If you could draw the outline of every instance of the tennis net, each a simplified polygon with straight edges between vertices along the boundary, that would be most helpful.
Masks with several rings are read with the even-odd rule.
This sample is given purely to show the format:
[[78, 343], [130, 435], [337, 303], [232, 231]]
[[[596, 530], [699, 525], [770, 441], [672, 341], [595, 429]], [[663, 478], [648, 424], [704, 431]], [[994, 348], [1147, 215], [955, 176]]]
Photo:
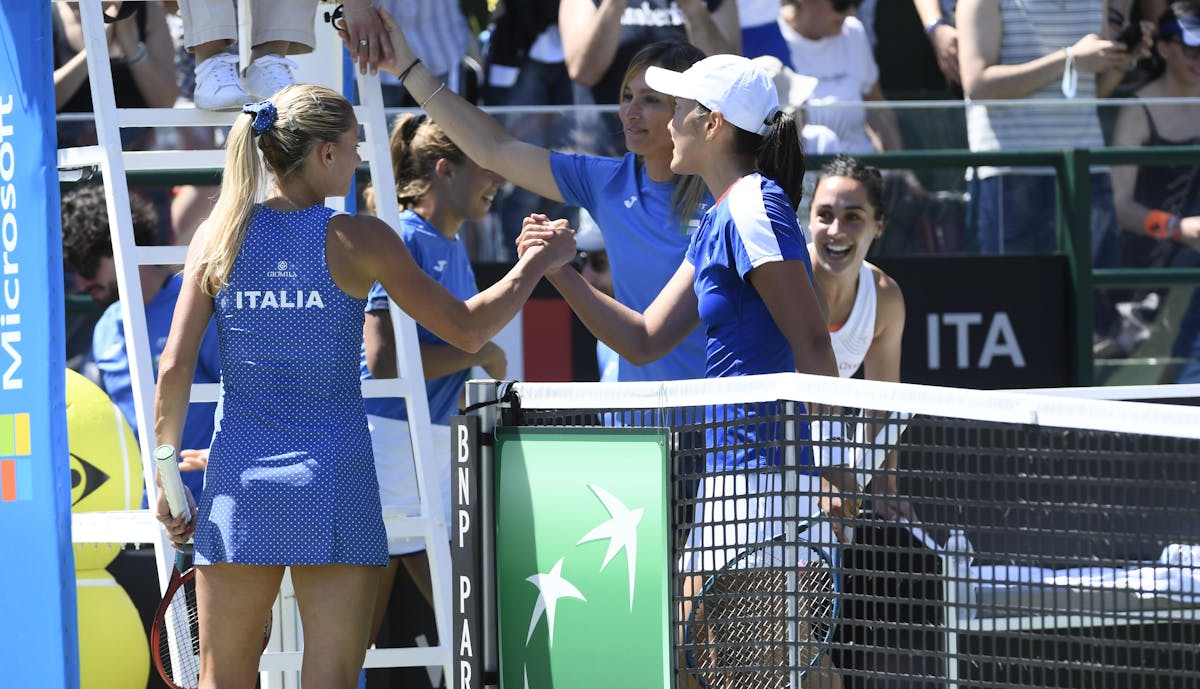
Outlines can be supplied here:
[[670, 551], [670, 677], [677, 687], [1200, 687], [1200, 413], [1180, 394], [1173, 404], [1088, 399], [1046, 394], [953, 389], [793, 375], [645, 384], [519, 384], [501, 386], [497, 429], [591, 429], [600, 433], [638, 427], [666, 428], [669, 524], [661, 547]]

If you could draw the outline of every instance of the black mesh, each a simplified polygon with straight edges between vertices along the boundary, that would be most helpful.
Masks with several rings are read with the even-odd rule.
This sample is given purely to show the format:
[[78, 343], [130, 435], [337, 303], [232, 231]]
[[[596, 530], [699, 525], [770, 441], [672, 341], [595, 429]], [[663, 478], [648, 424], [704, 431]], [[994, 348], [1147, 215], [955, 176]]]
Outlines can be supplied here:
[[[590, 410], [508, 409], [503, 424], [523, 426], [666, 426], [670, 428], [675, 577], [673, 583], [677, 686], [738, 687], [837, 686], [860, 687], [1200, 687], [1200, 440], [922, 416], [897, 417], [886, 412], [764, 402], [665, 409]], [[853, 469], [825, 468], [824, 476], [845, 487], [840, 496], [858, 507], [848, 518], [823, 518], [824, 527], [809, 529], [808, 510], [815, 493], [796, 486], [810, 480], [809, 459], [867, 463], [868, 485], [856, 489]], [[818, 561], [836, 585], [836, 606], [822, 605], [822, 586], [805, 584]], [[729, 527], [736, 537], [716, 545], [697, 535]], [[718, 509], [721, 502], [747, 508], [739, 513]], [[916, 527], [896, 518], [897, 513], [913, 517]], [[705, 620], [705, 608], [723, 617]], [[876, 495], [891, 484], [895, 494]]]

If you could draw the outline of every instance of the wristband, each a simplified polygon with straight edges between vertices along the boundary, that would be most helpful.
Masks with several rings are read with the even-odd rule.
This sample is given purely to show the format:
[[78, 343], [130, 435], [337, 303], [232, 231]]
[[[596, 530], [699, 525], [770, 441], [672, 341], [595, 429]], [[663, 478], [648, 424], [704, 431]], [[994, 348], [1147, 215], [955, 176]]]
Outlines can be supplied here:
[[944, 25], [949, 26], [953, 26], [953, 24], [950, 20], [943, 16], [935, 20], [925, 27], [924, 32], [927, 37], [931, 36], [938, 26]]
[[416, 66], [421, 63], [420, 58], [416, 58], [412, 63], [407, 66], [404, 70], [399, 73], [398, 78], [399, 83], [403, 85], [404, 81], [412, 69]]
[[1077, 91], [1078, 79], [1078, 74], [1075, 65], [1075, 60], [1070, 47], [1064, 47], [1063, 50], [1065, 58], [1064, 72], [1063, 72], [1061, 88], [1063, 95], [1068, 99], [1074, 99]]
[[1146, 235], [1158, 239], [1179, 240], [1181, 236], [1179, 217], [1166, 211], [1154, 209], [1147, 214], [1144, 221], [1144, 230]]

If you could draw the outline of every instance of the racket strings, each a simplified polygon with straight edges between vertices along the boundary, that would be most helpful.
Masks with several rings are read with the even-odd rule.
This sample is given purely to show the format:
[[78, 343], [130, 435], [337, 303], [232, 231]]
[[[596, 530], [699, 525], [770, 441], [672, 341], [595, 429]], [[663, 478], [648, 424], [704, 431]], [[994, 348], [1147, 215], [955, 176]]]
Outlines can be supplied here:
[[836, 612], [835, 581], [828, 563], [820, 559], [798, 568], [768, 567], [726, 571], [713, 576], [694, 609], [687, 641], [691, 664], [699, 670], [702, 683], [711, 689], [740, 689], [744, 687], [783, 689], [790, 687], [793, 668], [803, 672], [815, 665], [832, 637]]
[[173, 593], [157, 641], [157, 653], [165, 678], [177, 689], [193, 689], [199, 685], [199, 633], [198, 614], [195, 595], [195, 581], [193, 576], [187, 576]]

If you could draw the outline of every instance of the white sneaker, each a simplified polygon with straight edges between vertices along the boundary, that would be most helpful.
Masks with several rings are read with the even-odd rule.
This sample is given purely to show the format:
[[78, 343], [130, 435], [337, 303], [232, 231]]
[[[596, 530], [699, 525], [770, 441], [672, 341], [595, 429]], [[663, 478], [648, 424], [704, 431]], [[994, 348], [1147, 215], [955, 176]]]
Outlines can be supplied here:
[[266, 54], [253, 61], [246, 70], [245, 79], [246, 88], [253, 97], [261, 100], [268, 99], [284, 88], [295, 83], [293, 73], [297, 66], [294, 62], [286, 58], [272, 54]]
[[196, 108], [211, 110], [238, 110], [251, 99], [239, 81], [238, 72], [238, 56], [227, 53], [220, 53], [197, 64], [195, 68], [195, 85], [193, 98]]

